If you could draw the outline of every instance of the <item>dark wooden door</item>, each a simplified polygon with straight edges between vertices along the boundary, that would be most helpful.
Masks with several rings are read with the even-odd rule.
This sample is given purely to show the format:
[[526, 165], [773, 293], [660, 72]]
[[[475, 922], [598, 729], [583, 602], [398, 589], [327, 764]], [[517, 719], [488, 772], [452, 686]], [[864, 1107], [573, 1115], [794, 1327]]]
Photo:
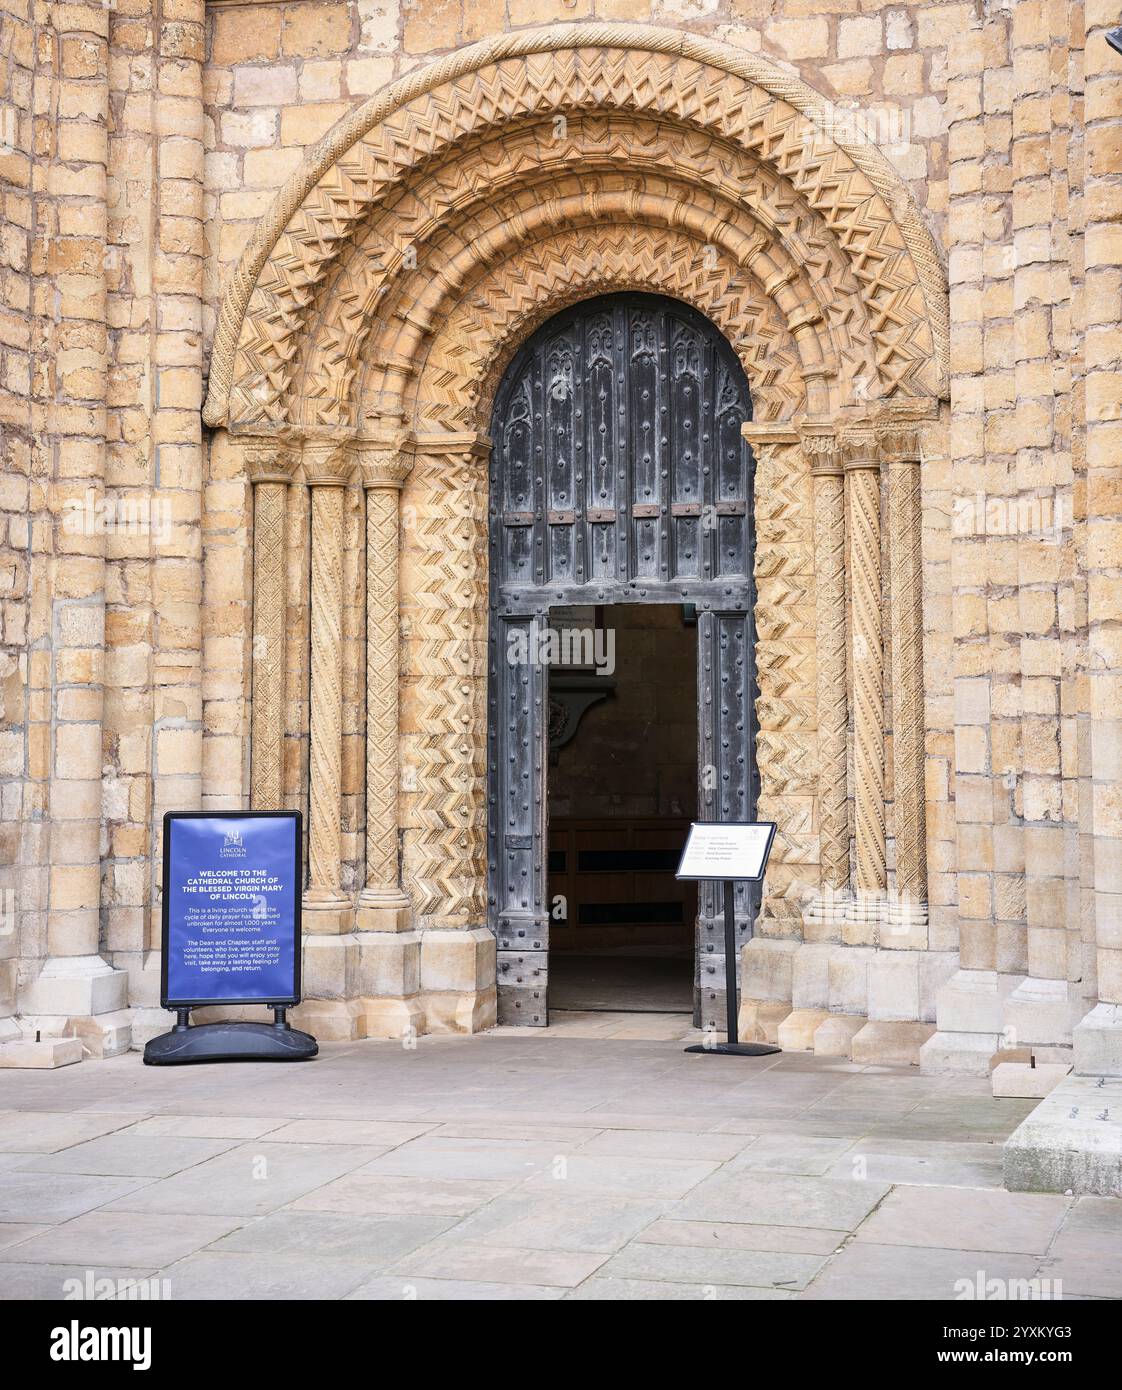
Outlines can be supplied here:
[[[699, 806], [703, 820], [748, 820], [755, 808], [752, 458], [739, 432], [751, 409], [747, 380], [731, 348], [711, 323], [686, 305], [654, 296], [626, 294], [586, 301], [547, 322], [526, 342], [504, 376], [493, 411], [489, 522], [490, 590], [488, 792], [489, 917], [497, 938], [500, 1022], [546, 1025], [550, 908], [545, 857], [548, 671], [541, 658], [551, 607], [639, 602], [693, 604], [698, 612]], [[705, 1026], [724, 1017], [723, 940], [716, 895], [703, 884], [699, 898], [696, 1019]], [[756, 903], [743, 889], [738, 894], [738, 932], [747, 939]]]

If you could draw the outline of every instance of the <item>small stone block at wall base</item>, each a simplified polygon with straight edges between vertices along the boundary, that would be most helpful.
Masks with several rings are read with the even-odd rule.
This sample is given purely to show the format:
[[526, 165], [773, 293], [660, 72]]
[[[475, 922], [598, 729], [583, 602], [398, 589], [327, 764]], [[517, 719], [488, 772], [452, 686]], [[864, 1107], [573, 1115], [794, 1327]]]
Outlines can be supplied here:
[[426, 1031], [430, 1033], [475, 1033], [494, 1027], [497, 1020], [497, 992], [494, 986], [482, 990], [463, 993], [426, 992], [423, 998], [425, 1013]]
[[14, 1041], [0, 1045], [0, 1068], [41, 1069], [53, 1069], [79, 1062], [83, 1056], [82, 1044], [78, 1038], [49, 1038], [41, 1041]]
[[828, 1011], [811, 1009], [795, 1009], [789, 1013], [777, 1029], [777, 1043], [784, 1050], [808, 1051], [813, 1050], [816, 1029], [830, 1018]]
[[746, 1000], [741, 1003], [738, 1018], [738, 1037], [743, 1042], [765, 1042], [778, 1045], [778, 1028], [792, 1011], [789, 1003], [768, 1001]]
[[919, 1065], [921, 1047], [936, 1032], [934, 1024], [905, 1021], [870, 1021], [854, 1036], [852, 1044], [852, 1061], [863, 1063], [900, 1063], [912, 1065]]
[[816, 1056], [851, 1059], [853, 1038], [864, 1028], [868, 1021], [864, 1016], [832, 1014], [817, 1027], [813, 1036], [813, 1049]]
[[1026, 1062], [1003, 1062], [994, 1068], [992, 1075], [992, 1090], [995, 1098], [1020, 1098], [1041, 1099], [1049, 1094], [1071, 1070], [1070, 1064], [1044, 1063], [1035, 1066]]

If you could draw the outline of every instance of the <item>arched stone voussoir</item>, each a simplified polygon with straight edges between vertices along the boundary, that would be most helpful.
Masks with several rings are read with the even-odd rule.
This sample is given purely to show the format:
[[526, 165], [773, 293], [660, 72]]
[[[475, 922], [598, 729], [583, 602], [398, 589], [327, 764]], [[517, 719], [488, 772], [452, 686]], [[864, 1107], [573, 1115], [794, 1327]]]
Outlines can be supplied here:
[[[290, 406], [293, 417], [326, 424], [351, 420], [351, 383], [362, 361], [391, 364], [390, 377], [411, 378], [426, 353], [425, 341], [495, 268], [511, 289], [518, 285], [518, 273], [503, 268], [517, 265], [521, 250], [570, 229], [589, 229], [599, 235], [623, 226], [637, 229], [630, 287], [642, 287], [648, 278], [661, 291], [693, 302], [712, 318], [711, 304], [720, 297], [703, 287], [720, 261], [729, 267], [729, 278], [750, 289], [757, 300], [774, 303], [776, 316], [797, 344], [797, 358], [806, 370], [835, 375], [845, 347], [871, 381], [877, 379], [871, 339], [867, 334], [855, 343], [847, 332], [836, 346], [827, 327], [828, 305], [819, 301], [809, 278], [778, 242], [769, 240], [745, 213], [737, 219], [733, 207], [696, 207], [680, 197], [620, 189], [528, 200], [526, 207], [498, 208], [472, 244], [454, 240], [455, 255], [427, 257], [395, 280], [373, 268], [367, 282], [340, 288], [308, 351], [309, 367]], [[759, 375], [755, 358], [744, 361], [751, 380]], [[626, 267], [620, 264], [611, 272], [617, 277]], [[674, 244], [672, 257], [662, 245]]]
[[760, 419], [791, 418], [806, 408], [806, 365], [779, 309], [727, 254], [703, 255], [704, 247], [682, 230], [631, 223], [612, 223], [559, 232], [520, 248], [517, 254], [489, 268], [448, 313], [430, 339], [403, 392], [399, 375], [379, 367], [377, 342], [366, 355], [367, 369], [359, 394], [361, 415], [371, 420], [401, 414], [418, 434], [441, 428], [485, 431], [501, 374], [523, 341], [547, 318], [579, 300], [619, 290], [636, 290], [664, 294], [690, 304], [719, 326], [743, 363]]
[[400, 80], [349, 115], [314, 148], [280, 194], [235, 268], [221, 306], [204, 417], [209, 424], [226, 423], [237, 347], [267, 375], [291, 358], [316, 286], [352, 236], [372, 198], [481, 128], [517, 121], [527, 113], [621, 108], [708, 126], [765, 159], [836, 228], [879, 326], [882, 367], [890, 372], [901, 341], [908, 373], [914, 351], [912, 320], [922, 319], [931, 357], [928, 390], [944, 389], [948, 335], [945, 274], [934, 243], [907, 189], [879, 150], [852, 132], [832, 129], [830, 104], [805, 84], [756, 54], [673, 30], [591, 23], [506, 34], [459, 51]]
[[[486, 164], [458, 158], [405, 189], [368, 224], [317, 291], [317, 306], [309, 314], [309, 343], [293, 366], [293, 396], [325, 398], [329, 412], [323, 419], [338, 419], [366, 339], [378, 335], [374, 320], [396, 314], [408, 295], [399, 282], [414, 273], [425, 288], [408, 317], [413, 340], [398, 351], [404, 361], [412, 357], [418, 336], [447, 314], [450, 301], [479, 273], [478, 262], [508, 254], [494, 234], [501, 225], [506, 242], [542, 237], [542, 222], [604, 220], [614, 206], [622, 221], [638, 221], [640, 211], [659, 205], [658, 218], [668, 225], [689, 225], [710, 258], [719, 251], [738, 257], [790, 314], [803, 318], [817, 304], [821, 356], [841, 362], [844, 375], [865, 379], [865, 397], [883, 395], [893, 384], [880, 378], [877, 353], [860, 284], [822, 218], [758, 162], [722, 141], [727, 155], [721, 178], [702, 177], [690, 166], [699, 136], [662, 123], [658, 144], [642, 152], [627, 138], [629, 123], [617, 116], [569, 126], [564, 142], [550, 142], [537, 125], [476, 151]], [[258, 400], [271, 387], [262, 376], [244, 381], [239, 375], [238, 399]], [[572, 201], [560, 201], [576, 192], [585, 200], [579, 219], [571, 214]], [[271, 384], [279, 394], [282, 376]]]

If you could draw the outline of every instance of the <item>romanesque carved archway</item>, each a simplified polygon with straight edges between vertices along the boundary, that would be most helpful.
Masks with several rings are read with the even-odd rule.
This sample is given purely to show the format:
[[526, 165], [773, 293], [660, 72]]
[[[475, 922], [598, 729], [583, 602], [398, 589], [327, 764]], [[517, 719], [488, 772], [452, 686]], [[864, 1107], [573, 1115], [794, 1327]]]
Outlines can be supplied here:
[[[651, 290], [692, 304], [726, 333], [748, 377], [755, 407], [758, 662], [761, 811], [783, 824], [760, 930], [800, 936], [804, 912], [787, 893], [796, 882], [831, 888], [860, 910], [815, 903], [807, 926], [825, 939], [875, 940], [889, 885], [908, 894], [920, 932], [924, 899], [919, 531], [919, 437], [937, 415], [947, 367], [945, 279], [932, 241], [906, 190], [875, 148], [836, 129], [819, 94], [758, 56], [676, 31], [592, 24], [523, 32], [473, 46], [406, 77], [352, 113], [313, 150], [247, 248], [227, 287], [216, 337], [205, 420], [243, 439], [255, 494], [255, 635], [267, 638], [254, 665], [252, 795], [262, 806], [303, 795], [298, 760], [282, 761], [286, 668], [284, 653], [285, 530], [294, 482], [310, 488], [310, 924], [324, 967], [315, 987], [344, 1034], [360, 1013], [371, 1029], [418, 1016], [423, 988], [429, 1026], [475, 1026], [488, 1017], [485, 846], [486, 429], [503, 368], [536, 326], [568, 303], [613, 289]], [[354, 816], [342, 812], [343, 681], [348, 669], [343, 564], [360, 540], [352, 524], [359, 485], [365, 491], [366, 664], [353, 674], [367, 701], [364, 852], [351, 850]], [[355, 917], [343, 860], [366, 881]], [[889, 555], [893, 582], [886, 627], [881, 553]]]

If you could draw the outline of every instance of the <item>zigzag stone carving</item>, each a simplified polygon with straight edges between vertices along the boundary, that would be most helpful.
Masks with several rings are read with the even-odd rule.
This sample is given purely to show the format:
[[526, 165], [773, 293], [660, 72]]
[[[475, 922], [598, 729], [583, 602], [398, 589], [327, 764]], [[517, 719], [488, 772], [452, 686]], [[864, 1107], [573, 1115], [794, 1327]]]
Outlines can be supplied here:
[[[279, 196], [277, 208], [244, 254], [221, 313], [205, 417], [212, 424], [226, 419], [236, 371], [240, 395], [234, 412], [277, 418], [314, 290], [373, 202], [423, 164], [488, 127], [501, 128], [535, 113], [657, 109], [659, 121], [715, 132], [769, 165], [833, 228], [875, 317], [878, 352], [886, 393], [922, 394], [938, 389], [945, 357], [946, 322], [942, 271], [934, 247], [900, 182], [872, 146], [833, 141], [826, 133], [827, 111], [815, 93], [761, 59], [671, 31], [589, 25], [510, 36], [457, 54], [400, 83], [341, 123]], [[539, 67], [524, 54], [549, 50], [552, 59]], [[234, 350], [239, 341], [242, 367], [234, 368]]]

